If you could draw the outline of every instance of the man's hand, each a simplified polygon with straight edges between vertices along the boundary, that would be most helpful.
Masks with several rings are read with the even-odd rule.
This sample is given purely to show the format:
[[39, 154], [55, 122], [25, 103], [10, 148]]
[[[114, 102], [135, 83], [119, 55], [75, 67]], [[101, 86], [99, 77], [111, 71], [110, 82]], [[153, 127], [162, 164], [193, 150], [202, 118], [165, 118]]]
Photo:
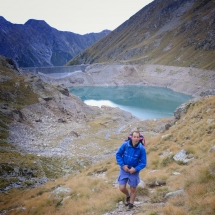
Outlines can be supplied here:
[[136, 172], [135, 168], [131, 167], [131, 170], [130, 168], [128, 172], [131, 174], [135, 173]]
[[122, 168], [127, 172], [131, 171], [130, 170], [128, 167], [128, 165], [124, 165]]

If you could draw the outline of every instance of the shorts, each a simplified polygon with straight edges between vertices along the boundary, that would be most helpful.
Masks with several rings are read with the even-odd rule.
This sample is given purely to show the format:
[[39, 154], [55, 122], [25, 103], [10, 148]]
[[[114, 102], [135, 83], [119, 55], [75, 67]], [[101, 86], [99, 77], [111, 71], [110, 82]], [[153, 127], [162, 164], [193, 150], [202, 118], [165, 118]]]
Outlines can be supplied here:
[[128, 173], [130, 172], [126, 172], [121, 168], [120, 167], [120, 172], [118, 178], [119, 185], [125, 185], [127, 183], [132, 187], [136, 188], [140, 181], [139, 175], [139, 171], [132, 174]]

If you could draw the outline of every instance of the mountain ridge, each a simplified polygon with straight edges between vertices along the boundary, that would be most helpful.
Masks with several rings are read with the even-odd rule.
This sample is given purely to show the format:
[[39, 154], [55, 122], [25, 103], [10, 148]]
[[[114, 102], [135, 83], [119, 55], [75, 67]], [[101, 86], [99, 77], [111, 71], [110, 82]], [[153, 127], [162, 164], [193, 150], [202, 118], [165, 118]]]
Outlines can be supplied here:
[[49, 25], [43, 20], [38, 20], [30, 19], [24, 24], [13, 24], [7, 21], [4, 17], [0, 16], [0, 54], [12, 59], [16, 63], [18, 67], [29, 67], [52, 66], [62, 66], [69, 60], [88, 47], [110, 32], [109, 30], [105, 30], [99, 33], [91, 33], [84, 35], [77, 34], [72, 32], [64, 31], [59, 31]]
[[159, 64], [173, 66], [194, 67], [204, 69], [215, 69], [215, 64], [213, 61], [215, 47], [214, 38], [215, 21], [214, 20], [213, 15], [215, 11], [213, 1], [187, 0], [168, 1], [160, 0], [155, 0], [140, 10], [108, 35], [85, 50], [69, 61], [66, 65], [71, 65], [85, 63], [115, 63], [113, 62], [129, 64]]

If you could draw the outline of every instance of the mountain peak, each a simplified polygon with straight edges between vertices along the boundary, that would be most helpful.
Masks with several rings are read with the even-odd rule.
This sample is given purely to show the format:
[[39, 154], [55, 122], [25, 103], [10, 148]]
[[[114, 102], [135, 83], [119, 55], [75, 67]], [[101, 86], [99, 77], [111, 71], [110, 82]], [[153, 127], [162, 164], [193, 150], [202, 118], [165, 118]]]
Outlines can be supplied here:
[[51, 26], [47, 24], [44, 20], [40, 20], [30, 19], [23, 25], [28, 26], [38, 29], [45, 28], [51, 28]]
[[0, 44], [0, 54], [9, 58], [13, 59], [14, 63], [15, 61], [19, 67], [49, 66], [61, 66], [65, 64], [71, 59], [85, 49], [93, 44], [101, 38], [106, 36], [107, 32], [95, 33], [90, 34], [86, 35], [80, 35], [69, 32], [58, 31], [57, 29], [53, 28], [49, 25], [43, 20], [30, 19], [24, 24], [13, 24], [4, 19], [4, 17], [0, 16], [0, 37], [2, 42]]
[[0, 24], [4, 24], [4, 25], [9, 23], [11, 22], [9, 22], [2, 16], [0, 16]]

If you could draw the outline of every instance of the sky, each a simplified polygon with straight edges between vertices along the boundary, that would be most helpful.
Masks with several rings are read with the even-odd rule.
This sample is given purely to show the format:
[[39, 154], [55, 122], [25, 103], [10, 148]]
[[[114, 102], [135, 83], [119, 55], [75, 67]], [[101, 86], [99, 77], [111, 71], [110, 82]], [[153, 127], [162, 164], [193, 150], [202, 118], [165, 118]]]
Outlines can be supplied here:
[[23, 24], [30, 19], [43, 20], [52, 27], [60, 31], [68, 31], [79, 34], [85, 34], [93, 32], [96, 33], [100, 32], [106, 29], [111, 30], [115, 29], [137, 12], [153, 0], [0, 0], [0, 16], [2, 16], [8, 21], [14, 24]]

